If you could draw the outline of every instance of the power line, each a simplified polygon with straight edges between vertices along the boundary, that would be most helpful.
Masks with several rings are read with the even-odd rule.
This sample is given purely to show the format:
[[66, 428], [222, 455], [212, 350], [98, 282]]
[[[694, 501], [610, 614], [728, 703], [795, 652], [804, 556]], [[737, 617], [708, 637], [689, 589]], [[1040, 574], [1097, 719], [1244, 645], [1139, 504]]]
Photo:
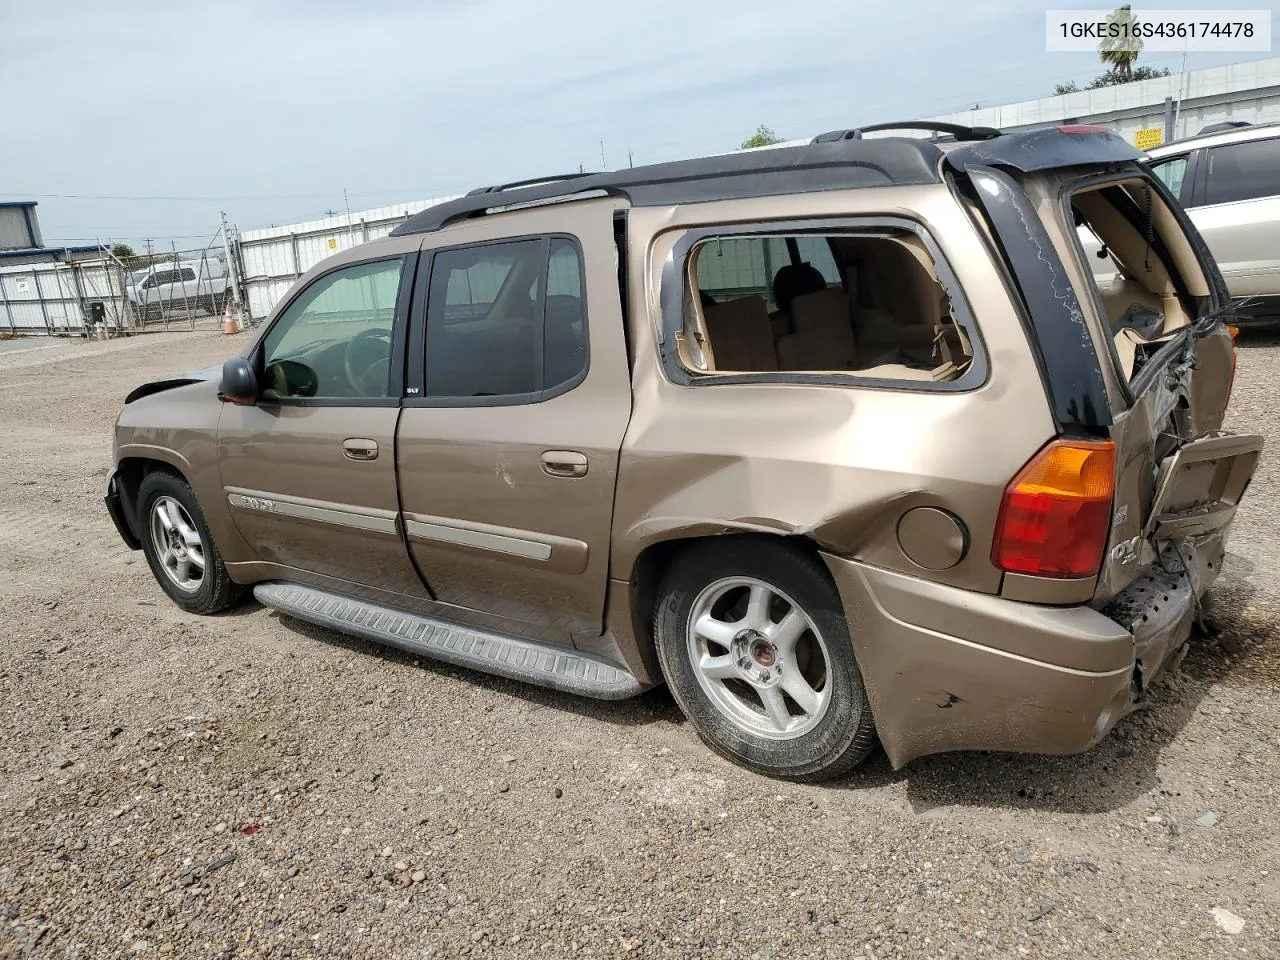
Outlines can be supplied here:
[[216, 202], [226, 200], [240, 201], [292, 199], [314, 199], [332, 197], [334, 193], [288, 194], [264, 195], [200, 196], [148, 195], [99, 195], [47, 194], [19, 191], [8, 191], [9, 195], [33, 197], [37, 199], [74, 199], [128, 201], [210, 202]]

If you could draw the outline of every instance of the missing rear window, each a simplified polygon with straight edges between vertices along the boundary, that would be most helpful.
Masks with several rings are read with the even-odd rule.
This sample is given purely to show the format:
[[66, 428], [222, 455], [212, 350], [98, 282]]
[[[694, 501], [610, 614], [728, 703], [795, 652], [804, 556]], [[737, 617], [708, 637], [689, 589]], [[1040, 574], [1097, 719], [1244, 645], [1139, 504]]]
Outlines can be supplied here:
[[1164, 341], [1195, 320], [1208, 303], [1209, 286], [1188, 240], [1172, 212], [1148, 182], [1138, 178], [1088, 186], [1070, 194], [1070, 210], [1087, 273], [1093, 280], [1095, 300], [1115, 347], [1122, 374], [1129, 380]]
[[956, 380], [973, 361], [973, 346], [939, 280], [929, 251], [916, 235], [905, 232], [877, 234], [812, 234], [714, 237], [702, 240], [690, 253], [685, 331], [685, 365], [698, 373], [839, 372], [869, 378], [934, 382]]

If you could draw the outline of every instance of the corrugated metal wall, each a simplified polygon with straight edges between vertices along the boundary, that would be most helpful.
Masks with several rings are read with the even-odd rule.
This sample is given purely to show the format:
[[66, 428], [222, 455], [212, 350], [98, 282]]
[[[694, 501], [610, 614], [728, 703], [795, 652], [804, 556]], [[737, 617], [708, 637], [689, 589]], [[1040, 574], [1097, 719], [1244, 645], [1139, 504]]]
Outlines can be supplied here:
[[239, 235], [239, 248], [249, 315], [254, 321], [265, 318], [301, 275], [312, 266], [332, 254], [387, 235], [409, 216], [454, 197], [437, 199], [399, 204], [352, 213], [350, 220], [344, 215], [283, 226], [245, 231]]
[[975, 126], [994, 126], [1004, 130], [1020, 130], [1072, 121], [1103, 123], [1132, 144], [1137, 129], [1164, 127], [1165, 98], [1181, 99], [1174, 138], [1192, 137], [1205, 125], [1226, 120], [1245, 120], [1255, 124], [1280, 122], [1280, 58], [1268, 58], [1080, 92], [932, 117], [930, 119]]
[[84, 330], [86, 319], [83, 305], [95, 301], [103, 302], [109, 327], [120, 323], [123, 274], [115, 260], [91, 260], [70, 262], [0, 265], [0, 331], [11, 333], [79, 333]]

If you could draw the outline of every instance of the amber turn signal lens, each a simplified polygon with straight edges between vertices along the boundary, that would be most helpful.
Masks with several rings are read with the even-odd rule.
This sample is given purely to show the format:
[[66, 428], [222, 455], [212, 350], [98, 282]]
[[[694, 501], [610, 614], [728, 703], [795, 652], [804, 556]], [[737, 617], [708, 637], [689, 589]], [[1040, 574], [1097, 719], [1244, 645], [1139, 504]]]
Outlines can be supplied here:
[[1113, 441], [1059, 440], [1044, 447], [1007, 486], [1000, 510], [992, 552], [993, 563], [1005, 571], [1045, 577], [1089, 577], [1099, 571], [1108, 538], [1114, 493], [1116, 455]]

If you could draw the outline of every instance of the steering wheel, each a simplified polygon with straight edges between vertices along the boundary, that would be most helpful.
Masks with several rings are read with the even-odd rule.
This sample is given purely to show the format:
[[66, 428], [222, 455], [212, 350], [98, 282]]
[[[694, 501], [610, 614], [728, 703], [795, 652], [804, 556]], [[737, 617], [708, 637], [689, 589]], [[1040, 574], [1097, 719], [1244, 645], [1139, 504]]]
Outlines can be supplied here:
[[349, 341], [345, 350], [343, 361], [346, 378], [359, 396], [380, 396], [385, 392], [389, 373], [391, 330], [384, 328], [375, 328], [362, 331]]

